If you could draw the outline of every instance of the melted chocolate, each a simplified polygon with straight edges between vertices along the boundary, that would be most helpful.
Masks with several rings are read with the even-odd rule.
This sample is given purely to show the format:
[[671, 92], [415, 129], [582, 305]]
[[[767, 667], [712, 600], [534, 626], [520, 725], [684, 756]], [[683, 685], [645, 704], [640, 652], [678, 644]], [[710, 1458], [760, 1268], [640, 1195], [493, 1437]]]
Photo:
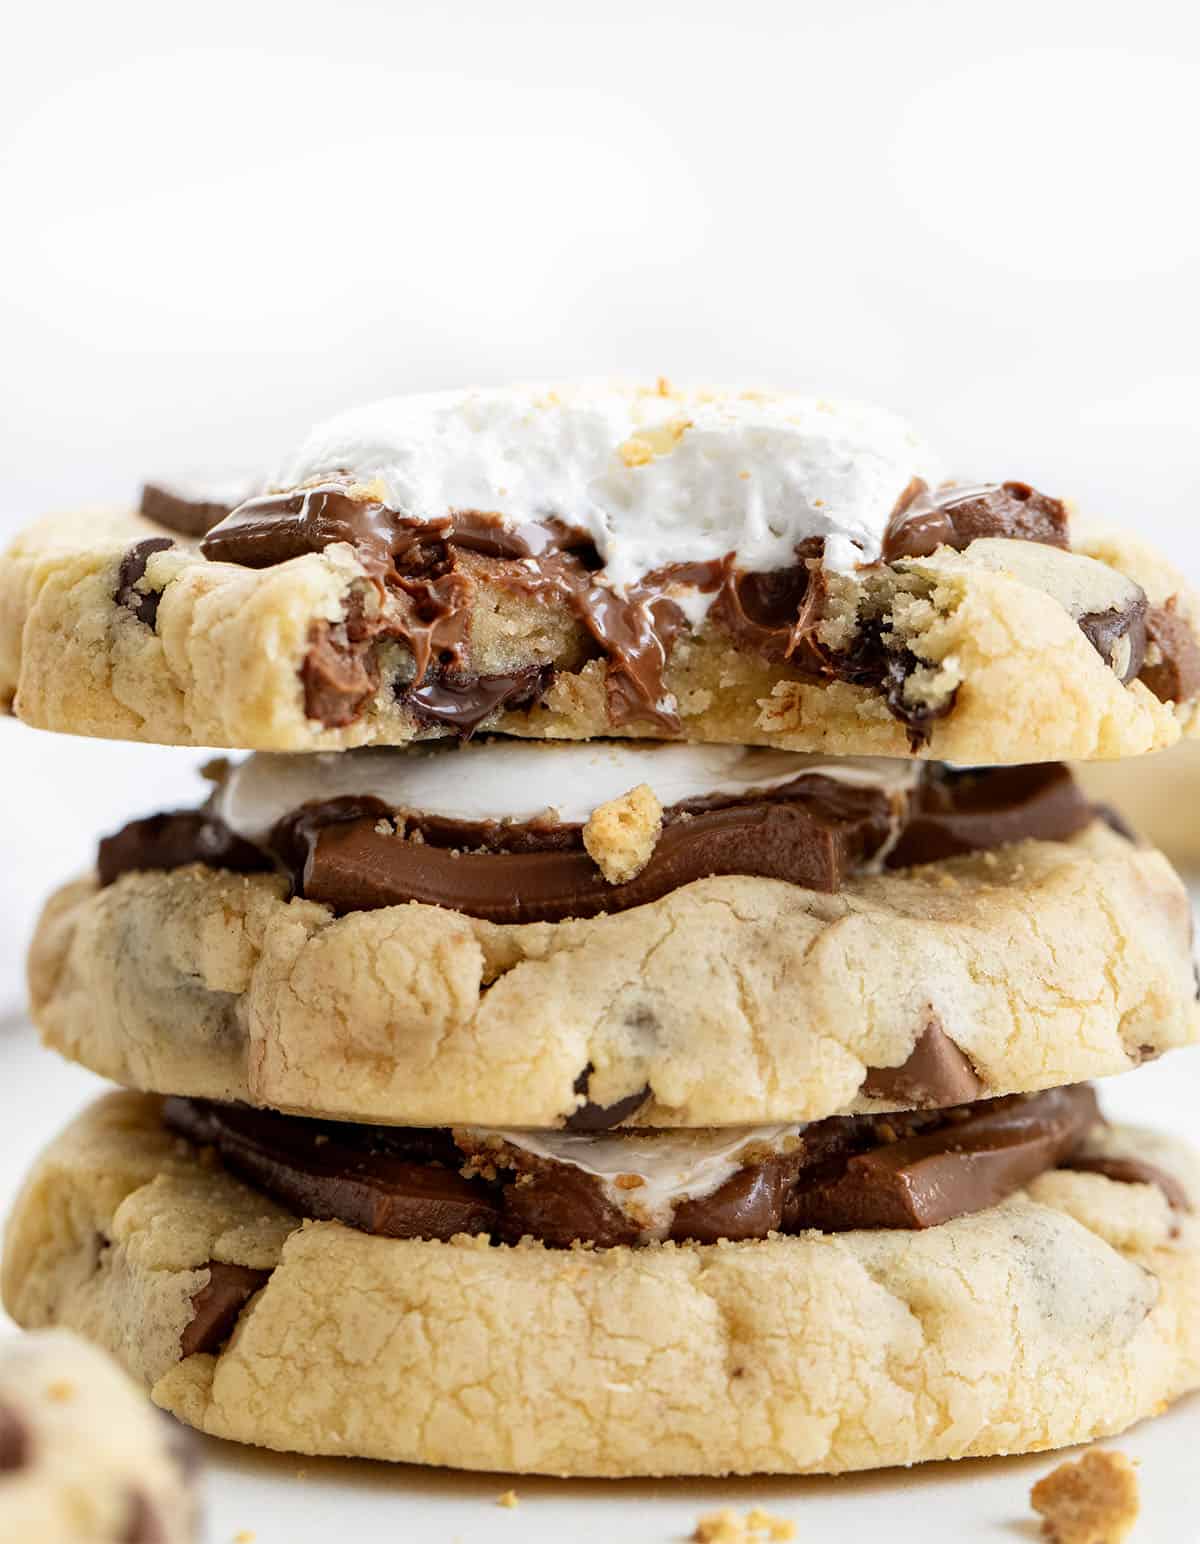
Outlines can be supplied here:
[[236, 835], [221, 822], [198, 810], [162, 814], [134, 821], [99, 842], [97, 868], [100, 885], [108, 886], [124, 873], [140, 870], [170, 871], [195, 862], [239, 873], [261, 872], [272, 868], [269, 856]]
[[1102, 611], [1085, 613], [1077, 617], [1077, 625], [1107, 665], [1114, 669], [1119, 644], [1124, 640], [1128, 642], [1128, 653], [1124, 664], [1117, 674], [1123, 685], [1138, 676], [1143, 667], [1147, 638], [1147, 602], [1144, 592], [1138, 587], [1132, 600], [1127, 606], [1109, 608]]
[[229, 1338], [240, 1314], [252, 1295], [265, 1285], [271, 1271], [251, 1268], [225, 1262], [209, 1261], [205, 1267], [210, 1272], [210, 1280], [192, 1298], [193, 1317], [183, 1331], [180, 1340], [180, 1355], [184, 1358], [194, 1354], [212, 1352]]
[[496, 711], [531, 707], [541, 700], [551, 683], [554, 673], [552, 665], [526, 667], [515, 672], [480, 676], [467, 672], [445, 673], [424, 679], [420, 685], [405, 687], [399, 694], [400, 700], [419, 722], [451, 730], [462, 738], [469, 738], [486, 718]]
[[1177, 611], [1173, 597], [1165, 607], [1150, 608], [1146, 618], [1146, 642], [1153, 649], [1154, 663], [1144, 662], [1137, 676], [1159, 700], [1165, 702], [1188, 702], [1200, 693], [1200, 649], [1187, 622]]
[[[541, 1157], [492, 1137], [442, 1132], [344, 1125], [173, 1097], [163, 1105], [166, 1125], [193, 1141], [213, 1145], [227, 1167], [304, 1217], [328, 1219], [391, 1237], [448, 1238], [465, 1231], [511, 1242], [528, 1235], [556, 1248], [587, 1241], [602, 1247], [639, 1243], [645, 1235], [633, 1209], [619, 1205], [597, 1177], [576, 1166]], [[992, 1205], [1075, 1152], [1099, 1117], [1091, 1088], [1082, 1085], [930, 1112], [903, 1113], [885, 1117], [834, 1117], [808, 1126], [788, 1151], [754, 1156], [709, 1195], [678, 1201], [669, 1222], [669, 1236], [677, 1241], [758, 1238], [778, 1229], [927, 1228]], [[464, 1173], [443, 1167], [457, 1142]]]
[[961, 551], [979, 538], [1000, 538], [1032, 541], [1066, 549], [1069, 545], [1068, 516], [1065, 504], [1018, 481], [972, 487], [945, 486], [931, 493], [920, 483], [910, 485], [909, 494], [894, 514], [883, 542], [883, 561], [891, 563], [903, 558], [928, 557], [942, 545]]
[[154, 629], [162, 593], [138, 589], [138, 584], [144, 578], [149, 559], [154, 553], [171, 548], [174, 544], [170, 538], [147, 538], [136, 543], [124, 554], [119, 567], [114, 598], [117, 604], [131, 611], [141, 623]]

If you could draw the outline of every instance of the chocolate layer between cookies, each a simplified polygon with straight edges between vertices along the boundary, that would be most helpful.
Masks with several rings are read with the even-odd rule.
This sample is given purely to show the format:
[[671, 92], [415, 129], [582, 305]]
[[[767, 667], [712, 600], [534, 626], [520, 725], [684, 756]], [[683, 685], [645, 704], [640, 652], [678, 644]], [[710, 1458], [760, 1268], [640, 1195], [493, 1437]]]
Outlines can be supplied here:
[[[1097, 813], [1060, 764], [959, 772], [935, 765], [908, 769], [903, 776], [864, 769], [849, 777], [830, 761], [812, 758], [814, 768], [760, 788], [700, 794], [667, 805], [644, 867], [623, 883], [607, 880], [585, 845], [584, 824], [551, 811], [529, 818], [460, 819], [392, 804], [367, 791], [306, 802], [274, 819], [269, 829], [248, 834], [226, 824], [229, 802], [219, 792], [210, 809], [160, 815], [133, 822], [100, 843], [98, 866], [102, 885], [130, 871], [172, 869], [195, 861], [244, 873], [280, 867], [290, 875], [295, 894], [327, 904], [338, 914], [417, 901], [500, 922], [556, 921], [617, 912], [648, 903], [700, 878], [732, 874], [770, 878], [832, 893], [858, 872], [923, 864], [1026, 839], [1063, 841], [1086, 827]], [[495, 749], [494, 755], [558, 756], [566, 791], [580, 767], [578, 747]], [[438, 755], [447, 780], [477, 766], [494, 748], [481, 746], [465, 752], [401, 752], [397, 755]], [[365, 789], [382, 752], [359, 760]], [[632, 765], [654, 768], [652, 753], [642, 750]], [[806, 758], [779, 756], [785, 768], [804, 768]]]
[[[386, 1237], [444, 1239], [467, 1232], [510, 1243], [529, 1237], [552, 1247], [639, 1245], [665, 1240], [703, 1242], [764, 1238], [770, 1233], [888, 1228], [926, 1229], [996, 1204], [1049, 1168], [1071, 1163], [1100, 1118], [1091, 1086], [1077, 1085], [935, 1111], [833, 1118], [804, 1126], [597, 1133], [377, 1127], [319, 1121], [194, 1099], [170, 1098], [163, 1105], [166, 1125], [193, 1143], [213, 1148], [226, 1168], [302, 1217], [331, 1220]], [[1128, 1163], [1109, 1177], [1155, 1182], [1154, 1170]], [[261, 1282], [227, 1282], [228, 1296], [247, 1295]], [[207, 1298], [196, 1314], [213, 1318]]]

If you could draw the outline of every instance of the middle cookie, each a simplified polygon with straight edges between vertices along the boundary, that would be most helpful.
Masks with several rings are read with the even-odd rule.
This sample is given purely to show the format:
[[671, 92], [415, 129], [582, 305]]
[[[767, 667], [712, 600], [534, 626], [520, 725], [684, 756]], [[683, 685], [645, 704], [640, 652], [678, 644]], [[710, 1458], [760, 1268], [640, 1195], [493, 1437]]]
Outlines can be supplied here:
[[1188, 897], [1165, 858], [1111, 827], [1057, 764], [968, 772], [890, 760], [836, 759], [718, 746], [496, 743], [250, 759], [219, 772], [205, 808], [138, 820], [101, 844], [98, 872], [52, 897], [36, 934], [30, 964], [32, 1008], [48, 1043], [102, 1075], [143, 1090], [245, 1102], [297, 1113], [384, 1124], [603, 1127], [745, 1124], [950, 1105], [1102, 1077], [1198, 1037]]

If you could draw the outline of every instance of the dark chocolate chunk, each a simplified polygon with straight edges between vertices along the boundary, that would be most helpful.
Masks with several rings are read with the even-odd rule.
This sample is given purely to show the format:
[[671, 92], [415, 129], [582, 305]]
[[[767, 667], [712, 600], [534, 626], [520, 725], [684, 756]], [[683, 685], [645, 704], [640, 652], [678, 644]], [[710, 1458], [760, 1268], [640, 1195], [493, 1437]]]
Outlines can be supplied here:
[[[572, 1131], [593, 1132], [607, 1130], [619, 1125], [622, 1120], [635, 1113], [650, 1096], [649, 1085], [607, 1106], [598, 1105], [588, 1100], [566, 1119], [565, 1128]], [[590, 1062], [576, 1080], [573, 1092], [587, 1096], [593, 1067]]]
[[146, 572], [149, 558], [155, 553], [171, 548], [174, 544], [170, 538], [145, 538], [132, 546], [123, 556], [119, 569], [114, 597], [117, 604], [129, 610], [146, 626], [154, 629], [161, 596], [160, 592], [142, 590], [138, 587]]
[[927, 557], [943, 545], [961, 551], [980, 538], [1002, 538], [1029, 541], [1065, 548], [1069, 545], [1067, 509], [1061, 501], [1041, 493], [1021, 481], [968, 487], [949, 485], [932, 492], [910, 484], [909, 495], [893, 517], [883, 544], [883, 559], [890, 563], [906, 557]]
[[252, 844], [235, 835], [225, 824], [200, 810], [165, 813], [131, 822], [98, 844], [97, 871], [101, 887], [110, 885], [123, 874], [134, 871], [169, 871], [194, 863], [204, 863], [210, 867], [244, 873], [263, 872], [273, 867], [269, 857]]
[[803, 1174], [785, 1202], [785, 1226], [790, 1232], [814, 1227], [827, 1232], [864, 1228], [926, 1228], [992, 1206], [1074, 1152], [1099, 1117], [1094, 1094], [1088, 1085], [1077, 1085], [1023, 1098], [981, 1102], [956, 1124], [877, 1147], [832, 1165], [827, 1172]]
[[170, 1537], [166, 1523], [155, 1503], [142, 1491], [132, 1491], [128, 1504], [129, 1520], [121, 1537], [123, 1544], [169, 1544]]
[[1186, 619], [1178, 614], [1173, 597], [1165, 607], [1151, 607], [1146, 618], [1146, 639], [1151, 659], [1142, 664], [1138, 677], [1159, 700], [1165, 702], [1188, 702], [1200, 694], [1200, 648]]
[[865, 1096], [921, 1109], [952, 1106], [977, 1100], [984, 1087], [966, 1055], [949, 1037], [938, 1020], [933, 1017], [905, 1061], [897, 1067], [869, 1069], [860, 1090]]
[[465, 672], [430, 674], [417, 686], [407, 686], [399, 693], [400, 701], [420, 722], [446, 728], [463, 738], [469, 738], [484, 720], [497, 711], [535, 706], [548, 689], [555, 671], [551, 665], [534, 665], [514, 672], [481, 676]]
[[912, 794], [900, 835], [886, 856], [887, 867], [899, 868], [942, 860], [1027, 839], [1062, 841], [1086, 828], [1096, 814], [1067, 768], [1059, 762], [987, 769], [980, 771], [932, 767]]
[[7, 1403], [0, 1403], [0, 1475], [15, 1472], [23, 1468], [31, 1461], [33, 1449], [33, 1434], [28, 1423], [20, 1412]]
[[1173, 1209], [1190, 1213], [1194, 1209], [1184, 1185], [1173, 1175], [1155, 1165], [1133, 1157], [1081, 1154], [1067, 1158], [1060, 1163], [1060, 1167], [1072, 1170], [1099, 1174], [1116, 1182], [1152, 1185], [1159, 1189]]
[[192, 1297], [193, 1317], [180, 1335], [180, 1358], [214, 1351], [229, 1338], [246, 1303], [268, 1280], [271, 1272], [225, 1262], [209, 1261], [205, 1267], [210, 1273], [209, 1282]]

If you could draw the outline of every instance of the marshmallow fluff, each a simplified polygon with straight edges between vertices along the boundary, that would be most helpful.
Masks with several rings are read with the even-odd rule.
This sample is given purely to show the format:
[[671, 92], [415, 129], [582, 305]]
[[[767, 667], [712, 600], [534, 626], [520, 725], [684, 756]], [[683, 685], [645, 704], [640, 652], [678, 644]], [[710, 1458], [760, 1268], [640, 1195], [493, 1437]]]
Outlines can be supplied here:
[[535, 1156], [571, 1166], [598, 1179], [607, 1198], [625, 1210], [634, 1211], [647, 1238], [666, 1236], [676, 1204], [709, 1196], [741, 1169], [747, 1149], [780, 1151], [805, 1129], [804, 1124], [780, 1124], [755, 1127], [629, 1131], [618, 1134], [588, 1134], [563, 1131], [469, 1128], [476, 1139], [496, 1138]]
[[913, 787], [920, 774], [919, 765], [896, 758], [844, 758], [735, 746], [670, 743], [567, 742], [556, 744], [514, 740], [492, 740], [453, 746], [366, 749], [314, 754], [258, 753], [228, 770], [214, 797], [215, 812], [238, 836], [261, 841], [276, 822], [305, 804], [349, 796], [373, 796], [390, 808], [463, 821], [528, 821], [552, 812], [564, 824], [584, 824], [599, 805], [646, 783], [664, 807], [707, 795], [737, 796], [774, 790], [800, 776], [816, 774], [861, 787], [875, 787], [897, 798]]
[[[782, 394], [581, 383], [459, 391], [391, 398], [341, 415], [317, 429], [279, 472], [279, 487], [292, 487], [339, 472], [373, 485], [388, 507], [415, 519], [435, 519], [458, 509], [493, 513], [513, 525], [553, 517], [586, 530], [604, 561], [604, 581], [622, 593], [647, 574], [677, 562], [718, 560], [733, 552], [738, 566], [755, 572], [791, 566], [799, 542], [824, 537], [826, 565], [843, 570], [878, 559], [889, 518], [914, 477], [932, 486], [943, 479], [932, 453], [900, 419], [869, 405]], [[701, 615], [711, 599], [693, 591], [684, 609]]]

